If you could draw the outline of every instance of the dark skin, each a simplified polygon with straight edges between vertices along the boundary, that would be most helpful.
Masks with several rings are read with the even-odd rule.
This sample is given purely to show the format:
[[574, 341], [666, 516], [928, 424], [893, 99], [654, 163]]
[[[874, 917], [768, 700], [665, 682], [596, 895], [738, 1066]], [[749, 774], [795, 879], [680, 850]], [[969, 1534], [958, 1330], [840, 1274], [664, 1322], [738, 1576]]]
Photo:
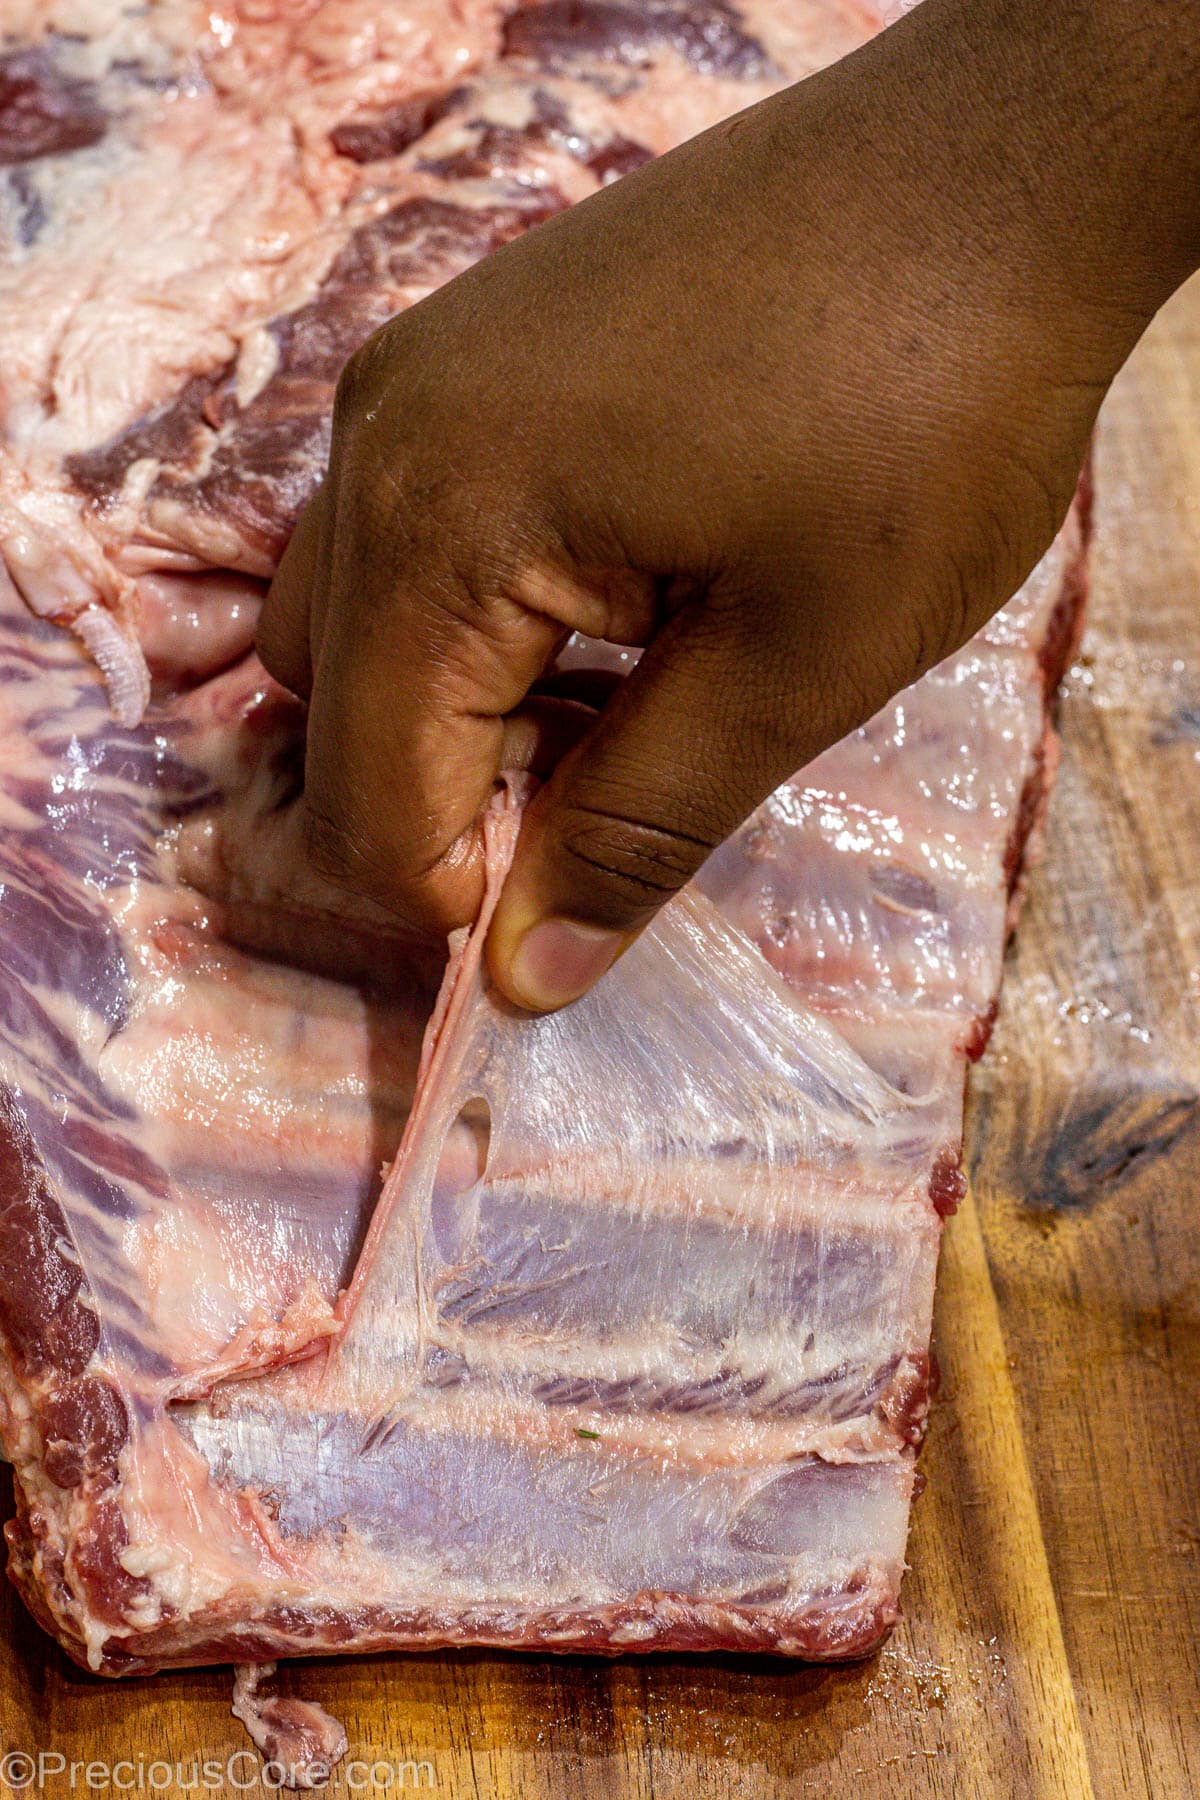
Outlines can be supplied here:
[[[389, 324], [355, 356], [339, 387], [329, 478], [297, 528], [264, 610], [259, 647], [271, 673], [310, 702], [306, 804], [313, 855], [336, 878], [437, 931], [474, 918], [484, 885], [479, 817], [501, 770], [532, 765], [546, 778], [530, 806], [488, 939], [489, 971], [516, 1003], [545, 1011], [582, 993], [768, 792], [975, 632], [1026, 577], [1063, 520], [1103, 394], [1157, 308], [1200, 263], [1200, 0], [930, 0], [856, 56], [713, 130], [512, 244]], [[599, 710], [530, 693], [569, 631], [647, 648], [634, 674]]]

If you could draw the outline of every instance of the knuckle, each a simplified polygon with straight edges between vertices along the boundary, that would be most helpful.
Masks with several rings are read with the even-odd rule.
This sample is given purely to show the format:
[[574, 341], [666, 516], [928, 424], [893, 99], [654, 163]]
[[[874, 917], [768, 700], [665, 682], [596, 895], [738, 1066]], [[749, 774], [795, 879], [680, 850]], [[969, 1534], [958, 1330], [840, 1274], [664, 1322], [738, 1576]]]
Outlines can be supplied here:
[[385, 877], [384, 860], [368, 831], [357, 825], [347, 813], [335, 814], [306, 792], [304, 815], [304, 840], [309, 862], [315, 874], [340, 888], [379, 899], [387, 895], [389, 885]]
[[305, 795], [304, 832], [305, 846], [310, 862], [318, 874], [341, 885], [353, 877], [356, 860], [351, 839], [342, 820], [336, 818], [313, 801], [311, 795]]
[[560, 848], [574, 876], [574, 884], [588, 896], [588, 916], [600, 915], [600, 922], [624, 926], [651, 912], [686, 884], [712, 849], [714, 843], [667, 827], [586, 806], [574, 806], [563, 819], [559, 833]]
[[356, 414], [363, 397], [367, 380], [364, 355], [361, 349], [354, 353], [344, 365], [336, 382], [333, 411], [334, 432], [343, 431]]
[[415, 843], [389, 829], [396, 822], [364, 802], [360, 810], [337, 811], [306, 793], [303, 814], [305, 852], [309, 871], [321, 881], [339, 889], [353, 901], [362, 899], [410, 925], [437, 933], [471, 922], [477, 914], [482, 895], [482, 871], [465, 855], [454, 856], [431, 839]]
[[342, 368], [335, 387], [334, 411], [335, 425], [343, 424], [359, 410], [376, 384], [382, 333], [377, 333], [362, 344], [350, 355]]

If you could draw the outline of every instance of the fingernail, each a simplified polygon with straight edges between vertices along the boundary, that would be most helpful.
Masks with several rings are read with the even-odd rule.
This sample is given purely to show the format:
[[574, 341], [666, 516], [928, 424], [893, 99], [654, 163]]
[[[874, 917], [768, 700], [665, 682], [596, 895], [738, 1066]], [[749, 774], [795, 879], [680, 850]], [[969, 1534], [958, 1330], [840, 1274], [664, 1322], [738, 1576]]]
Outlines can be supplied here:
[[620, 933], [561, 918], [551, 918], [531, 927], [519, 941], [509, 968], [509, 990], [532, 1011], [552, 1011], [579, 997], [611, 966], [622, 948], [623, 939]]

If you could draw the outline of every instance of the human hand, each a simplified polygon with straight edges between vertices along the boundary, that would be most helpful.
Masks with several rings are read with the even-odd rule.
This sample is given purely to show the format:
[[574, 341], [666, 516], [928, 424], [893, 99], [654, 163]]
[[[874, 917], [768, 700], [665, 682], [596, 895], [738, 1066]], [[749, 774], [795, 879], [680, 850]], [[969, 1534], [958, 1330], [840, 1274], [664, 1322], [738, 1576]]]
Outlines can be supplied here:
[[[329, 479], [301, 521], [265, 608], [259, 644], [269, 670], [310, 702], [306, 796], [311, 844], [323, 869], [438, 930], [474, 917], [483, 891], [480, 814], [502, 769], [534, 766], [542, 775], [488, 938], [489, 969], [513, 1001], [545, 1010], [581, 993], [767, 792], [961, 643], [1013, 592], [1050, 541], [1068, 505], [1102, 395], [1150, 315], [1192, 264], [1193, 212], [1143, 213], [1138, 173], [1154, 148], [1112, 146], [1100, 197], [1088, 199], [1111, 74], [1113, 17], [1154, 11], [1156, 0], [1046, 9], [1043, 0], [928, 0], [918, 12], [848, 61], [698, 138], [512, 244], [386, 326], [352, 359], [339, 389]], [[646, 650], [600, 711], [538, 685], [570, 631]]]

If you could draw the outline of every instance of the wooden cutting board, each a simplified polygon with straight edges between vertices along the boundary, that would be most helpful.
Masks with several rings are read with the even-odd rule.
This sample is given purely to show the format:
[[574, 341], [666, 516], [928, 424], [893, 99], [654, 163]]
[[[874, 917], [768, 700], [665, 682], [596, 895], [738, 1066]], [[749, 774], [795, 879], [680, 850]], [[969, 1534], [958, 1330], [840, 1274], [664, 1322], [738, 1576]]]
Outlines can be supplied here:
[[[731, 1658], [604, 1661], [474, 1653], [291, 1665], [279, 1677], [285, 1689], [323, 1700], [346, 1724], [355, 1758], [431, 1765], [397, 1773], [392, 1781], [476, 1800], [802, 1795], [979, 1800], [1188, 1800], [1200, 1794], [1200, 800], [1200, 284], [1175, 300], [1136, 354], [1106, 406], [1098, 441], [1098, 532], [1090, 629], [1061, 701], [1064, 754], [1046, 847], [1009, 960], [1000, 1028], [972, 1084], [968, 1140], [973, 1195], [946, 1232], [935, 1335], [944, 1383], [922, 1464], [929, 1486], [915, 1507], [903, 1623], [880, 1655], [852, 1668], [806, 1668]], [[228, 1671], [188, 1672], [120, 1686], [83, 1677], [5, 1595], [0, 1605], [0, 1747], [106, 1761], [182, 1761], [225, 1758], [247, 1746], [229, 1711]], [[142, 1778], [168, 1795], [184, 1790], [160, 1768]], [[353, 1770], [360, 1793], [385, 1791], [379, 1780]], [[233, 1778], [262, 1791], [244, 1758]], [[71, 1793], [66, 1772], [43, 1791]], [[350, 1793], [344, 1769], [329, 1791]]]

